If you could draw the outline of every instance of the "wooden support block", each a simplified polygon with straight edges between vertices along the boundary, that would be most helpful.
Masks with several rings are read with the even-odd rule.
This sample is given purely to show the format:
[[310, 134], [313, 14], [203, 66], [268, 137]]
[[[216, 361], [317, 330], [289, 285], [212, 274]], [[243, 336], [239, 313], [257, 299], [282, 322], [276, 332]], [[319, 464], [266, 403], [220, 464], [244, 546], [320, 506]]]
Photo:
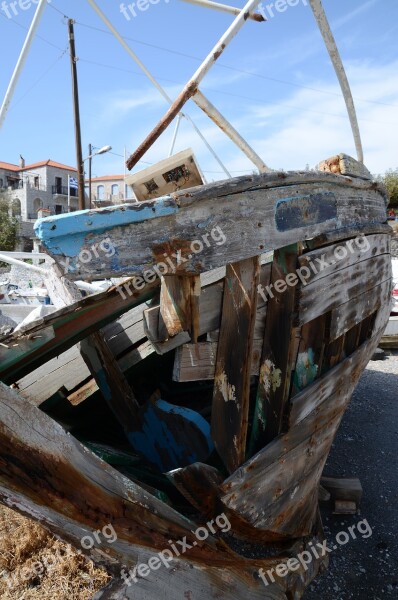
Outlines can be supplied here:
[[160, 303], [160, 314], [165, 325], [168, 336], [173, 337], [182, 332], [188, 332], [195, 342], [199, 334], [199, 301], [201, 290], [200, 276], [185, 277], [185, 276], [172, 275], [163, 277], [161, 282]]
[[333, 514], [352, 514], [352, 515], [357, 513], [357, 506], [355, 502], [343, 500], [335, 500], [335, 504], [333, 512]]
[[255, 327], [260, 269], [260, 256], [228, 265], [226, 270], [221, 323], [216, 363], [212, 415], [212, 436], [217, 450], [229, 472], [234, 472], [245, 459], [251, 373], [254, 329]]
[[359, 507], [363, 494], [363, 490], [359, 478], [345, 478], [323, 477], [321, 478], [321, 485], [330, 493], [333, 500], [346, 501], [350, 501], [355, 503], [357, 507]]

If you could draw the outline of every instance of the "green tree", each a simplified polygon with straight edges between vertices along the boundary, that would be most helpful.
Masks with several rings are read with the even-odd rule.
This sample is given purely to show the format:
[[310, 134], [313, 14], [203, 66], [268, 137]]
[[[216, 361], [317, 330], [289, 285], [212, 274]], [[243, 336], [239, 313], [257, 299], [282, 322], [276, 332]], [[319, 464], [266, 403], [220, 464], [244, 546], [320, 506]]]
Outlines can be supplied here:
[[397, 208], [398, 206], [398, 168], [394, 169], [389, 169], [384, 175], [379, 178], [384, 184], [386, 187], [390, 197], [390, 202], [389, 206]]
[[10, 204], [8, 200], [4, 195], [0, 195], [0, 250], [9, 251], [13, 251], [16, 245], [18, 229], [18, 220], [14, 217], [10, 215]]

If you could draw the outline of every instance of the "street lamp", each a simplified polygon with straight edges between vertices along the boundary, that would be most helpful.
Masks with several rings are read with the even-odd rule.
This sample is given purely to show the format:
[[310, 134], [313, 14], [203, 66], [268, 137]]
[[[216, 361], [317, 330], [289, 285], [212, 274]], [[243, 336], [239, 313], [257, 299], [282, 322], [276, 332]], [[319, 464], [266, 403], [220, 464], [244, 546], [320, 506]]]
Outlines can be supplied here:
[[97, 150], [93, 153], [94, 148], [91, 143], [88, 146], [89, 156], [83, 159], [83, 172], [84, 170], [84, 163], [87, 159], [89, 162], [89, 208], [92, 209], [92, 204], [91, 200], [92, 196], [91, 191], [92, 167], [92, 159], [94, 156], [106, 153], [112, 150], [112, 147], [109, 145], [104, 146]]

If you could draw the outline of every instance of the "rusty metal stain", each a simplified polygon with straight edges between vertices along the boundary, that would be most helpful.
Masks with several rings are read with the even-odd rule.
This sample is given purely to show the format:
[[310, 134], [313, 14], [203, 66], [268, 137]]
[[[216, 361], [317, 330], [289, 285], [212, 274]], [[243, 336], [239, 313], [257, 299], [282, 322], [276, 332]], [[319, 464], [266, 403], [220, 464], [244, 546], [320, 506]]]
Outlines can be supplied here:
[[219, 50], [213, 54], [213, 57], [214, 61], [218, 61], [217, 60], [221, 55], [226, 47], [225, 44], [222, 44]]

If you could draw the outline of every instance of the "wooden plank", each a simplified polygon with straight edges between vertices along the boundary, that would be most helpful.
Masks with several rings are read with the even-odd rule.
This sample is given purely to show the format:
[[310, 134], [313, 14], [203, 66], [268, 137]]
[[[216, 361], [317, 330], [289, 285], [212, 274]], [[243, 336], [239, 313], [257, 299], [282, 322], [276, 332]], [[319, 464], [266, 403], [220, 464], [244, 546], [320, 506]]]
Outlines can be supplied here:
[[388, 302], [391, 292], [391, 280], [388, 279], [372, 289], [352, 299], [331, 311], [330, 328], [330, 339], [333, 340], [339, 337], [345, 333], [352, 327], [362, 321]]
[[28, 350], [21, 355], [16, 355], [8, 364], [0, 362], [0, 378], [5, 382], [13, 383], [49, 360], [67, 350], [91, 333], [108, 324], [135, 306], [141, 304], [153, 296], [157, 288], [157, 284], [147, 284], [145, 289], [134, 293], [130, 296], [122, 295], [114, 288], [87, 297], [64, 308], [60, 309], [44, 318], [41, 325], [32, 325], [29, 330], [23, 334], [10, 334], [1, 340], [3, 344], [11, 345], [38, 333], [45, 327], [50, 326], [54, 328], [55, 337], [43, 345], [34, 352]]
[[[297, 245], [292, 245], [275, 252], [272, 267], [271, 284], [274, 289], [271, 298], [268, 302], [263, 347], [260, 363], [260, 372], [250, 445], [250, 453], [252, 454], [276, 437], [281, 431], [290, 391], [292, 371], [295, 363], [298, 346], [298, 331], [293, 325], [296, 287], [286, 285], [286, 278], [296, 273], [298, 252]], [[281, 282], [285, 284], [280, 288], [277, 284]]]
[[359, 236], [377, 234], [391, 235], [391, 229], [388, 224], [376, 223], [368, 223], [364, 224], [357, 224], [347, 227], [324, 233], [323, 233], [305, 241], [305, 246], [308, 250], [312, 250], [333, 244], [337, 242], [355, 238]]
[[252, 365], [253, 339], [256, 315], [260, 267], [260, 257], [255, 258], [227, 265], [223, 300], [221, 324], [217, 353], [212, 410], [211, 428], [213, 441], [218, 452], [229, 472], [235, 471], [245, 458], [249, 406], [250, 378]]
[[[218, 342], [201, 342], [196, 344], [184, 344], [177, 349], [174, 365], [173, 376], [173, 381], [184, 382], [206, 380], [212, 380], [215, 376], [216, 360], [217, 356]], [[253, 339], [253, 350], [251, 368], [251, 376], [259, 376], [260, 360], [263, 342], [263, 339]]]
[[[372, 182], [321, 173], [308, 175], [290, 173], [278, 178], [275, 174], [252, 177], [250, 188], [239, 191], [239, 183], [231, 182], [210, 185], [150, 202], [98, 211], [91, 211], [89, 220], [78, 213], [67, 218], [51, 217], [39, 223], [36, 233], [54, 259], [64, 263], [68, 257], [70, 269], [68, 275], [72, 279], [94, 277], [135, 276], [133, 288], [140, 289], [159, 272], [171, 274], [197, 274], [271, 250], [347, 226], [386, 221], [384, 190]], [[112, 246], [118, 250], [111, 256], [102, 255], [86, 263], [79, 262], [79, 254], [98, 246], [111, 237]], [[220, 208], [215, 225], [214, 205]], [[329, 207], [326, 217], [321, 212], [325, 206]], [[295, 217], [289, 226], [289, 215], [294, 213]]]
[[[298, 307], [297, 324], [302, 325], [334, 309], [356, 297], [374, 288], [391, 277], [391, 259], [389, 254], [383, 254], [376, 257], [365, 260], [344, 269], [330, 273], [330, 277], [324, 277], [301, 287], [298, 291]], [[313, 302], [315, 297], [317, 301]]]
[[[305, 282], [306, 285], [310, 285], [320, 279], [328, 277], [332, 274], [357, 264], [363, 261], [382, 255], [390, 253], [390, 235], [382, 235], [378, 234], [359, 237], [352, 239], [326, 247], [308, 252], [299, 258], [299, 267], [308, 269], [309, 275]], [[302, 275], [306, 276], [305, 270]]]

